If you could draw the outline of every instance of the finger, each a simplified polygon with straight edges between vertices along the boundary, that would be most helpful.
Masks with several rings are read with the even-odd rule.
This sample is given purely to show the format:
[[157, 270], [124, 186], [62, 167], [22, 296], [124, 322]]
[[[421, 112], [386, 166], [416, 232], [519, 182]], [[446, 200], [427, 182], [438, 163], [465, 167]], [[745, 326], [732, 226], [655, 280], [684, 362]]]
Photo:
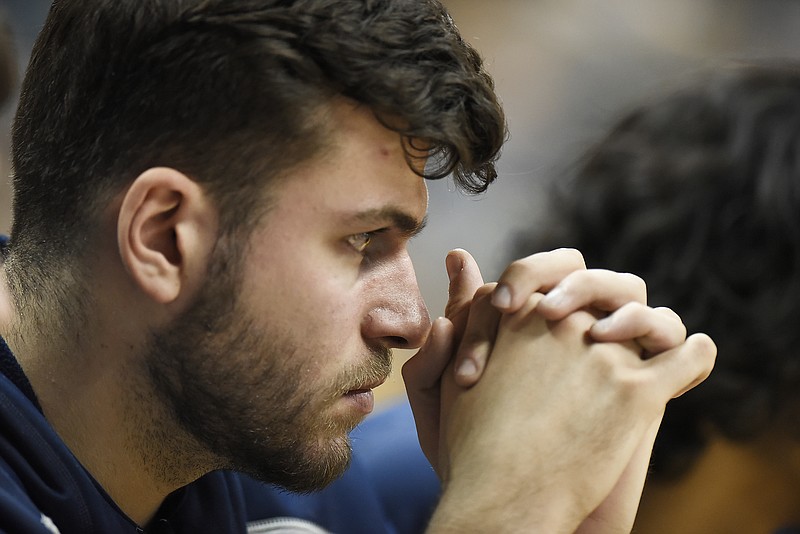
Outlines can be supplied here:
[[538, 253], [513, 262], [506, 269], [500, 278], [492, 300], [493, 305], [505, 313], [512, 313], [518, 310], [533, 292], [546, 291], [556, 286], [569, 273], [586, 269], [582, 255], [577, 250], [564, 248], [548, 252]]
[[415, 355], [404, 364], [402, 372], [409, 402], [412, 409], [420, 445], [426, 457], [433, 467], [437, 470], [439, 458], [440, 386], [441, 378], [451, 358], [454, 349], [453, 334], [453, 326], [448, 319], [441, 317], [434, 321], [425, 344]]
[[449, 280], [448, 301], [445, 310], [445, 316], [453, 322], [456, 330], [456, 337], [460, 336], [464, 329], [469, 306], [475, 293], [484, 283], [479, 267], [472, 256], [466, 251], [462, 249], [456, 249], [449, 252], [445, 261]]
[[668, 308], [650, 308], [637, 302], [632, 302], [625, 305], [607, 317], [596, 322], [588, 332], [593, 340], [603, 342], [618, 342], [630, 340], [635, 340], [644, 350], [650, 356], [676, 347], [686, 340], [686, 328], [678, 315]]
[[453, 325], [447, 318], [439, 317], [433, 323], [429, 334], [424, 344], [417, 353], [402, 366], [402, 375], [410, 397], [413, 390], [422, 391], [430, 389], [438, 389], [439, 382], [444, 371], [451, 359], [454, 348]]
[[696, 386], [708, 377], [713, 367], [717, 352], [716, 344], [706, 334], [695, 334], [688, 337], [684, 343], [673, 349], [666, 351], [647, 360], [650, 371], [655, 374], [653, 382], [654, 387], [663, 388], [667, 398], [677, 397]]
[[455, 380], [458, 385], [465, 388], [471, 387], [479, 380], [491, 352], [497, 333], [497, 329], [501, 316], [501, 312], [491, 304], [491, 296], [496, 284], [486, 284], [477, 291], [469, 310], [469, 315], [463, 335], [455, 357]]
[[620, 273], [608, 270], [592, 269], [570, 273], [553, 289], [547, 293], [538, 306], [537, 311], [549, 320], [558, 320], [579, 309], [589, 307], [605, 311], [615, 311], [630, 302], [638, 302], [645, 305], [647, 301], [647, 290], [645, 282], [638, 276], [628, 273]]

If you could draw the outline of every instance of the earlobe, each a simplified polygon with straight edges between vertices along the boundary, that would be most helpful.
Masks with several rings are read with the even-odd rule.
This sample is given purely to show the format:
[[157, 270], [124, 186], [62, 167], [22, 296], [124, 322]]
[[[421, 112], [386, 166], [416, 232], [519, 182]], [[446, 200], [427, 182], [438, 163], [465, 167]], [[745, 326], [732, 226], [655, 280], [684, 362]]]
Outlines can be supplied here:
[[121, 259], [134, 282], [144, 293], [157, 302], [167, 304], [176, 301], [198, 273], [205, 273], [205, 266], [216, 229], [213, 209], [202, 188], [194, 180], [174, 169], [161, 167], [149, 169], [137, 177], [125, 194], [120, 207], [117, 229], [117, 240]]

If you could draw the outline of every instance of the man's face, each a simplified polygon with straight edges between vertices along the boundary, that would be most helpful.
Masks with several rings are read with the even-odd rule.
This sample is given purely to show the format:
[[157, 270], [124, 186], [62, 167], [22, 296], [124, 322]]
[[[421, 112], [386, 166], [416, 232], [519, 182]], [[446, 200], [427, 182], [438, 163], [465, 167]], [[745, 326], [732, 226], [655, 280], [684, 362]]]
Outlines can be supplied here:
[[244, 245], [228, 242], [231, 256], [223, 252], [213, 259], [207, 287], [194, 306], [168, 329], [154, 334], [148, 366], [156, 390], [185, 430], [226, 467], [240, 470], [290, 489], [305, 491], [320, 488], [341, 474], [349, 462], [350, 450], [347, 434], [373, 408], [372, 389], [384, 381], [391, 369], [391, 347], [414, 348], [422, 343], [431, 325], [406, 248], [410, 238], [423, 227], [428, 193], [424, 181], [408, 167], [398, 135], [380, 126], [369, 110], [343, 105], [335, 107], [333, 148], [325, 156], [303, 166], [270, 187], [271, 208]]

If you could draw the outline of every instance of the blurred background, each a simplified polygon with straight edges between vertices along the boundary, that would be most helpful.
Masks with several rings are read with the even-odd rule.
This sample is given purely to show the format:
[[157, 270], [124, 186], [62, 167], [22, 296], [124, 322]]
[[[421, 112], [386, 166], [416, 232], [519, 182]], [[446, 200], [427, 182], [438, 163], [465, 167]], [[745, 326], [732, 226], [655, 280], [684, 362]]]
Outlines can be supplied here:
[[[800, 3], [795, 0], [495, 0], [445, 0], [464, 37], [482, 53], [506, 108], [510, 137], [500, 161], [500, 177], [483, 196], [469, 197], [457, 192], [449, 179], [430, 183], [429, 228], [413, 242], [412, 249], [420, 285], [434, 317], [442, 314], [446, 298], [445, 253], [459, 246], [473, 252], [488, 282], [497, 278], [510, 259], [509, 248], [516, 233], [548, 223], [543, 185], [564, 175], [590, 142], [598, 138], [618, 115], [632, 105], [668, 90], [700, 70], [763, 57], [797, 57], [800, 51]], [[44, 0], [0, 0], [0, 7], [13, 31], [20, 75], [51, 2]], [[4, 108], [0, 121], [0, 234], [10, 229], [10, 193], [8, 183], [8, 134], [14, 102]], [[384, 392], [394, 392], [400, 376], [398, 372]]]

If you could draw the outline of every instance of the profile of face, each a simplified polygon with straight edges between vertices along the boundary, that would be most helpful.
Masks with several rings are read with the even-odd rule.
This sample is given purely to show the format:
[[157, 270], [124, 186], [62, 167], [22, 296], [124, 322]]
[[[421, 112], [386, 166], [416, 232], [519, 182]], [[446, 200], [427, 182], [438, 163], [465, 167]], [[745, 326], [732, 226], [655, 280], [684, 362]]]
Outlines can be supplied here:
[[423, 227], [427, 204], [427, 189], [423, 179], [408, 166], [398, 134], [382, 127], [370, 111], [346, 102], [333, 107], [333, 138], [322, 156], [298, 167], [270, 187], [270, 209], [244, 243], [222, 236], [212, 259], [206, 286], [192, 307], [167, 329], [152, 333], [147, 372], [165, 407], [199, 446], [219, 460], [220, 467], [238, 470], [294, 491], [310, 491], [323, 487], [346, 470], [350, 457], [349, 431], [373, 409], [372, 389], [383, 382], [391, 370], [391, 347], [414, 348], [423, 342], [431, 324], [407, 250], [408, 241]]

